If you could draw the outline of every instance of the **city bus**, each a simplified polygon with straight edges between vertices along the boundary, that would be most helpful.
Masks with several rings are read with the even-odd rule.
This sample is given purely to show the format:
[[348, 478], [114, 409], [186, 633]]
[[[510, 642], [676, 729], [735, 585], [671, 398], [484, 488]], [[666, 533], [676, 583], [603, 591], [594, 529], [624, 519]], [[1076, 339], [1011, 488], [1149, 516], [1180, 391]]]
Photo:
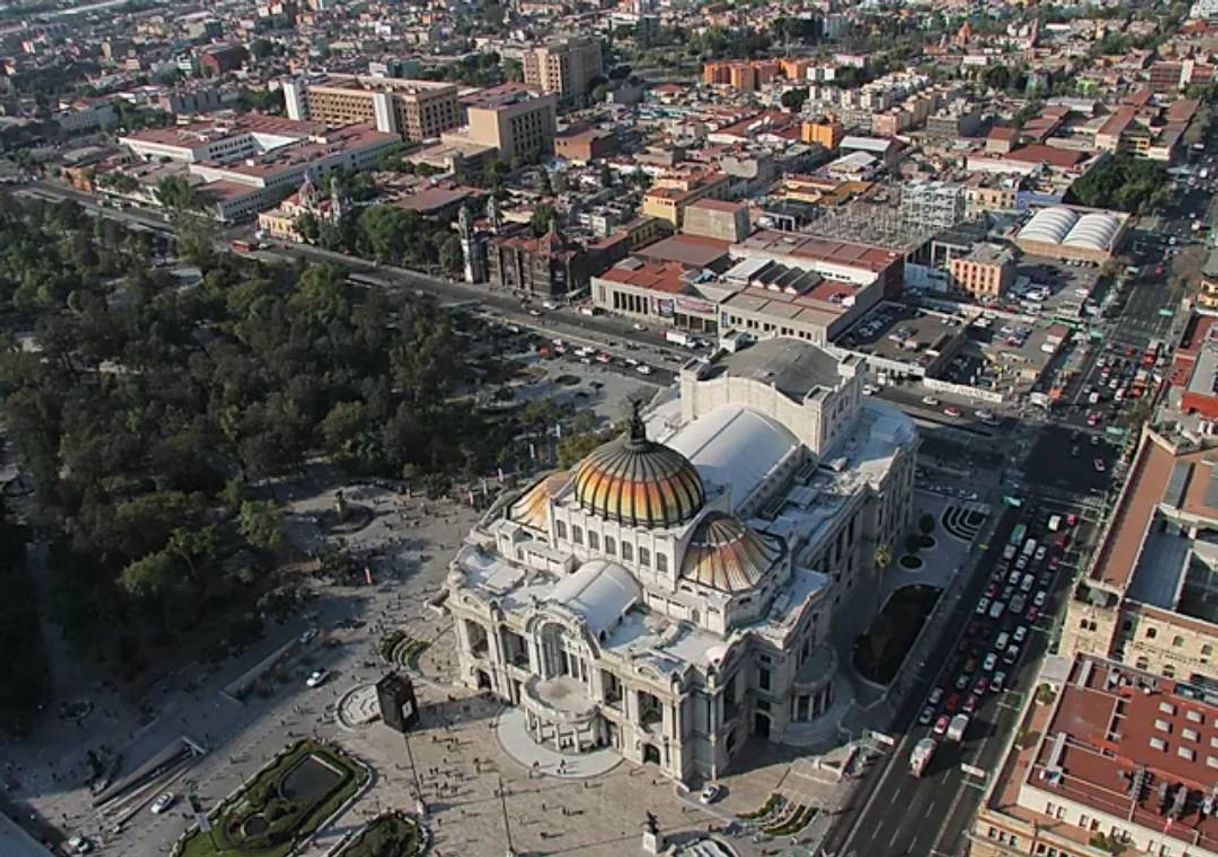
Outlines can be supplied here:
[[1024, 523], [1018, 523], [1015, 527], [1012, 532], [1011, 536], [1009, 540], [1009, 544], [1017, 546], [1023, 543], [1027, 533], [1027, 525]]

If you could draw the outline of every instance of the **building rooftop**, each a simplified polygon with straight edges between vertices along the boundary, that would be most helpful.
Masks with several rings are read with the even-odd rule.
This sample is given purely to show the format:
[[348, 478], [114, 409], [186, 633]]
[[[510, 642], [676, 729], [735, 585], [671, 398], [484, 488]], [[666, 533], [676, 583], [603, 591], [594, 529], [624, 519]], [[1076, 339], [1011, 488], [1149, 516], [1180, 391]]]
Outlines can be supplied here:
[[1104, 660], [1081, 656], [1075, 660], [1068, 679], [1059, 692], [1052, 717], [1022, 780], [1023, 786], [1078, 803], [1137, 826], [1212, 852], [1218, 849], [1218, 817], [1200, 812], [1200, 799], [1213, 793], [1218, 762], [1218, 697], [1183, 683], [1169, 680]]
[[737, 245], [741, 250], [792, 256], [834, 264], [846, 269], [863, 270], [878, 274], [903, 258], [899, 252], [875, 246], [808, 235], [770, 230], [758, 230]]
[[800, 401], [813, 392], [821, 388], [834, 389], [843, 381], [838, 372], [839, 360], [825, 350], [813, 347], [799, 340], [785, 337], [776, 337], [760, 341], [733, 353], [723, 353], [713, 360], [708, 369], [708, 378], [721, 374], [752, 379], [772, 387], [795, 401]]

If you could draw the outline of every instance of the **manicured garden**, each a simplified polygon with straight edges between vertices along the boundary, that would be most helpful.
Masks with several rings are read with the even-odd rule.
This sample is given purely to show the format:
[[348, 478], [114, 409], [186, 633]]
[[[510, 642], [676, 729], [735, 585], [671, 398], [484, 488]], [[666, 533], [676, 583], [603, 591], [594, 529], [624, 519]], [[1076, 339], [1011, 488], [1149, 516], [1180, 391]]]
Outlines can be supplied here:
[[876, 616], [866, 634], [859, 637], [854, 646], [854, 665], [859, 674], [867, 680], [882, 684], [891, 682], [941, 594], [940, 588], [920, 585], [904, 587], [894, 592], [880, 613]]
[[424, 842], [423, 833], [416, 822], [405, 815], [395, 813], [381, 816], [369, 823], [359, 835], [339, 851], [336, 857], [414, 857], [421, 852]]
[[367, 770], [337, 748], [311, 741], [301, 741], [281, 753], [244, 787], [209, 814], [213, 828], [208, 832], [195, 829], [178, 842], [174, 854], [187, 857], [283, 857], [299, 842], [313, 833], [326, 819], [355, 794], [368, 778]]

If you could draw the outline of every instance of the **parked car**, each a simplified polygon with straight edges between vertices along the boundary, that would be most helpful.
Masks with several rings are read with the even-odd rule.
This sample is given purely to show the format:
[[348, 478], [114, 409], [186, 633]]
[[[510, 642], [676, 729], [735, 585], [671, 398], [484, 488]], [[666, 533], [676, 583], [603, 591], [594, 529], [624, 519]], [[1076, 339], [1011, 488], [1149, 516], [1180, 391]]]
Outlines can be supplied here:
[[176, 800], [176, 795], [172, 792], [165, 792], [155, 799], [151, 805], [150, 809], [153, 814], [161, 814], [170, 809]]
[[988, 672], [992, 672], [995, 668], [997, 666], [998, 658], [995, 653], [991, 652], [985, 656], [982, 666], [983, 671]]
[[976, 695], [971, 694], [965, 699], [961, 709], [962, 711], [968, 714], [974, 714], [977, 708], [979, 700]]
[[329, 676], [329, 671], [323, 668], [319, 668], [311, 673], [306, 680], [307, 687], [312, 688], [316, 688], [325, 683]]
[[1028, 627], [1025, 625], [1020, 625], [1014, 629], [1012, 636], [1012, 640], [1016, 643], [1022, 644], [1026, 639], [1028, 632]]
[[932, 689], [927, 701], [930, 706], [937, 706], [942, 699], [944, 694], [944, 691], [942, 687], [936, 687]]
[[990, 691], [993, 693], [1000, 693], [1005, 690], [1006, 676], [1006, 672], [995, 672], [990, 681]]
[[989, 610], [991, 602], [989, 597], [983, 596], [977, 603], [975, 611], [976, 615], [984, 615]]
[[955, 686], [958, 691], [963, 691], [968, 686], [970, 679], [969, 673], [961, 673], [956, 679]]
[[940, 736], [945, 735], [950, 722], [950, 717], [947, 715], [942, 715], [936, 720], [932, 729], [933, 734]]
[[921, 725], [929, 725], [934, 718], [935, 712], [935, 707], [927, 705], [921, 712], [918, 719], [918, 723]]
[[723, 789], [720, 784], [712, 783], [705, 786], [701, 792], [700, 797], [700, 801], [704, 804], [710, 804], [715, 802], [721, 797]]
[[1106, 464], [1103, 459], [1097, 457], [1093, 462], [1093, 465], [1096, 472], [1100, 473], [1104, 473], [1106, 470]]
[[1045, 604], [1047, 600], [1047, 591], [1042, 589], [1037, 592], [1034, 597], [1033, 604], [1038, 608], [1042, 608]]

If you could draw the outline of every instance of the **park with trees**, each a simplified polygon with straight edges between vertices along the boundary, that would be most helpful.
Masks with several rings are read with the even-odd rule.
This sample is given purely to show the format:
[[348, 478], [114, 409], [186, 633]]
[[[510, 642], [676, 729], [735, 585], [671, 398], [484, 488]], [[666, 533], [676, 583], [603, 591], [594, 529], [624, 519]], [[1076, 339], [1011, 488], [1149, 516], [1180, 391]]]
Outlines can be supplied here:
[[[37, 621], [52, 619], [81, 659], [116, 680], [135, 681], [160, 657], [218, 658], [256, 636], [278, 607], [291, 606], [276, 575], [284, 555], [277, 487], [320, 464], [345, 474], [408, 480], [419, 490], [442, 494], [454, 482], [518, 465], [513, 437], [535, 429], [524, 409], [483, 409], [475, 393], [480, 380], [495, 374], [494, 336], [476, 319], [446, 311], [428, 298], [356, 286], [326, 264], [271, 267], [208, 247], [206, 229], [182, 234], [201, 277], [183, 279], [157, 258], [158, 238], [85, 215], [76, 203], [8, 199], [0, 205], [0, 309], [5, 319], [0, 371], [4, 431], [21, 474], [22, 518], [31, 531], [0, 529], [0, 583], [18, 622], [3, 624], [11, 660], [31, 666], [0, 695], [0, 706], [14, 712], [39, 701]], [[409, 224], [369, 224], [379, 256], [418, 252]], [[46, 546], [32, 566], [26, 541]], [[44, 581], [37, 595], [27, 584], [31, 578]]]

